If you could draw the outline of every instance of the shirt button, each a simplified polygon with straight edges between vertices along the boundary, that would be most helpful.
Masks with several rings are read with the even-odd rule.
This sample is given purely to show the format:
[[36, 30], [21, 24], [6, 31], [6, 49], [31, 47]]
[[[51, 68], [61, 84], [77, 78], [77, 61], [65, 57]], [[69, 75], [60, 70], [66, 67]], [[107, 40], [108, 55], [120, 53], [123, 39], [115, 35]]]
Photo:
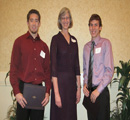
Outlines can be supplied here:
[[33, 49], [36, 50], [36, 48]]
[[36, 58], [33, 59], [36, 60]]
[[34, 79], [37, 80], [37, 78]]
[[37, 70], [37, 68], [34, 69]]

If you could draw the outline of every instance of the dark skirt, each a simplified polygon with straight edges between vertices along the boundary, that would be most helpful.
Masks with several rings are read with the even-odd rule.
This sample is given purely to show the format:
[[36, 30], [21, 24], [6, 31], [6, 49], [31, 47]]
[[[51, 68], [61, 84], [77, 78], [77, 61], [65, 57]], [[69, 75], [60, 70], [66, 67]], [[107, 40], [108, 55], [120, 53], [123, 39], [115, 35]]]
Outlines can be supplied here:
[[62, 103], [62, 108], [58, 108], [55, 104], [55, 99], [54, 90], [52, 86], [51, 101], [51, 105], [50, 120], [77, 120], [77, 113], [76, 96], [76, 90], [77, 92], [76, 83], [76, 75], [74, 73], [70, 72], [59, 72], [58, 75], [58, 83], [59, 91]]

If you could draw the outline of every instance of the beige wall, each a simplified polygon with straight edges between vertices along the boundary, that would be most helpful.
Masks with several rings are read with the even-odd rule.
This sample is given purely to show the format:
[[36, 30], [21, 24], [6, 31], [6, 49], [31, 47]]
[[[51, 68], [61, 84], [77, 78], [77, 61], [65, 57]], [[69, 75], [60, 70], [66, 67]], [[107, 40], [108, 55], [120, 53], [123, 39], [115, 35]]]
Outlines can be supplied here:
[[59, 12], [61, 8], [65, 6], [69, 8], [70, 8], [73, 17], [74, 25], [72, 29], [70, 29], [70, 33], [74, 35], [78, 40], [79, 46], [79, 53], [80, 59], [81, 73], [82, 71], [82, 58], [83, 48], [84, 44], [90, 40], [90, 35], [88, 29], [88, 22], [89, 18], [93, 13], [97, 13], [101, 16], [103, 23], [103, 28], [101, 34], [101, 36], [110, 39], [113, 47], [114, 59], [115, 65], [118, 65], [118, 61], [121, 60], [128, 61], [129, 58], [130, 60], [130, 33], [129, 35], [130, 29], [130, 0], [67, 0], [13, 0], [0, 0], [0, 39], [0, 71], [8, 71], [9, 67], [11, 53], [13, 44], [15, 39], [27, 31], [26, 18], [26, 14], [27, 14], [29, 10], [33, 8], [38, 9], [41, 14], [42, 18], [41, 19], [41, 26], [39, 32], [40, 35], [43, 41], [44, 40], [50, 47], [50, 42], [53, 35], [58, 33], [57, 32], [59, 31], [57, 27], [57, 17]]
[[[10, 58], [13, 44], [15, 39], [19, 36], [23, 34], [27, 31], [26, 16], [29, 10], [33, 8], [38, 9], [42, 16], [41, 21], [41, 26], [39, 32], [42, 39], [50, 46], [50, 42], [53, 35], [59, 31], [57, 27], [57, 17], [59, 12], [61, 8], [65, 6], [70, 8], [73, 17], [74, 25], [72, 29], [70, 29], [70, 33], [75, 36], [78, 40], [79, 46], [79, 51], [81, 70], [82, 74], [82, 58], [83, 48], [84, 44], [90, 40], [90, 36], [88, 28], [88, 21], [92, 13], [96, 13], [100, 15], [102, 19], [103, 23], [103, 28], [100, 36], [110, 39], [113, 47], [114, 61], [115, 65], [119, 65], [119, 60], [129, 61], [127, 60], [130, 59], [130, 33], [129, 35], [130, 29], [130, 0], [67, 0], [12, 0], [0, 0], [0, 55], [0, 94], [1, 98], [0, 111], [0, 118], [1, 120], [5, 117], [7, 110], [8, 106], [12, 104], [10, 93], [11, 88], [10, 85], [6, 86], [4, 84], [4, 78], [6, 73], [9, 69]], [[79, 120], [83, 120], [82, 116], [86, 118], [86, 112], [82, 105], [82, 98], [80, 103], [78, 106], [78, 116]], [[115, 98], [116, 94], [112, 94], [115, 90], [110, 89], [111, 97], [111, 103]], [[47, 118], [49, 115], [49, 106], [47, 109]]]

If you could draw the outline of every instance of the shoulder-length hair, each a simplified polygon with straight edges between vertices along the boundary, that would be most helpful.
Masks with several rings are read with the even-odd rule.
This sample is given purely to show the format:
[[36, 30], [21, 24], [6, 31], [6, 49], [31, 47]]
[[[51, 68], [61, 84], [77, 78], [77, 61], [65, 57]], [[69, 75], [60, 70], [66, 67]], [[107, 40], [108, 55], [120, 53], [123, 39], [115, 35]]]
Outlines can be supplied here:
[[57, 24], [59, 29], [62, 29], [61, 21], [61, 17], [65, 15], [67, 13], [69, 13], [70, 21], [69, 29], [70, 28], [73, 26], [73, 22], [72, 17], [70, 10], [66, 7], [63, 7], [60, 12], [58, 18], [58, 23]]

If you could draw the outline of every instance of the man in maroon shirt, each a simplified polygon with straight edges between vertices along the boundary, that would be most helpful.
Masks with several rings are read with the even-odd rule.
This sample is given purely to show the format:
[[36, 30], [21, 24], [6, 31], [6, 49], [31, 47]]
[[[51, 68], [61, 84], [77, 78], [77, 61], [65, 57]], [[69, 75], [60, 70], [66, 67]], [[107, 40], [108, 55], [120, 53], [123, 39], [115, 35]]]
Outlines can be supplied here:
[[17, 106], [16, 119], [19, 120], [43, 120], [44, 110], [37, 110], [29, 109], [25, 109], [25, 107], [27, 103], [26, 99], [23, 96], [23, 91], [24, 83], [27, 83], [41, 85], [43, 81], [44, 83], [45, 81], [46, 90], [45, 99], [41, 102], [42, 106], [45, 106], [49, 101], [49, 97], [51, 85], [50, 74], [50, 65], [49, 50], [46, 44], [40, 38], [38, 34], [38, 30], [40, 26], [40, 15], [38, 11], [34, 9], [31, 9], [27, 15], [27, 19], [28, 31], [27, 33], [21, 36], [15, 40], [12, 52], [11, 60], [10, 73], [10, 81], [13, 88], [13, 91], [17, 101]]

